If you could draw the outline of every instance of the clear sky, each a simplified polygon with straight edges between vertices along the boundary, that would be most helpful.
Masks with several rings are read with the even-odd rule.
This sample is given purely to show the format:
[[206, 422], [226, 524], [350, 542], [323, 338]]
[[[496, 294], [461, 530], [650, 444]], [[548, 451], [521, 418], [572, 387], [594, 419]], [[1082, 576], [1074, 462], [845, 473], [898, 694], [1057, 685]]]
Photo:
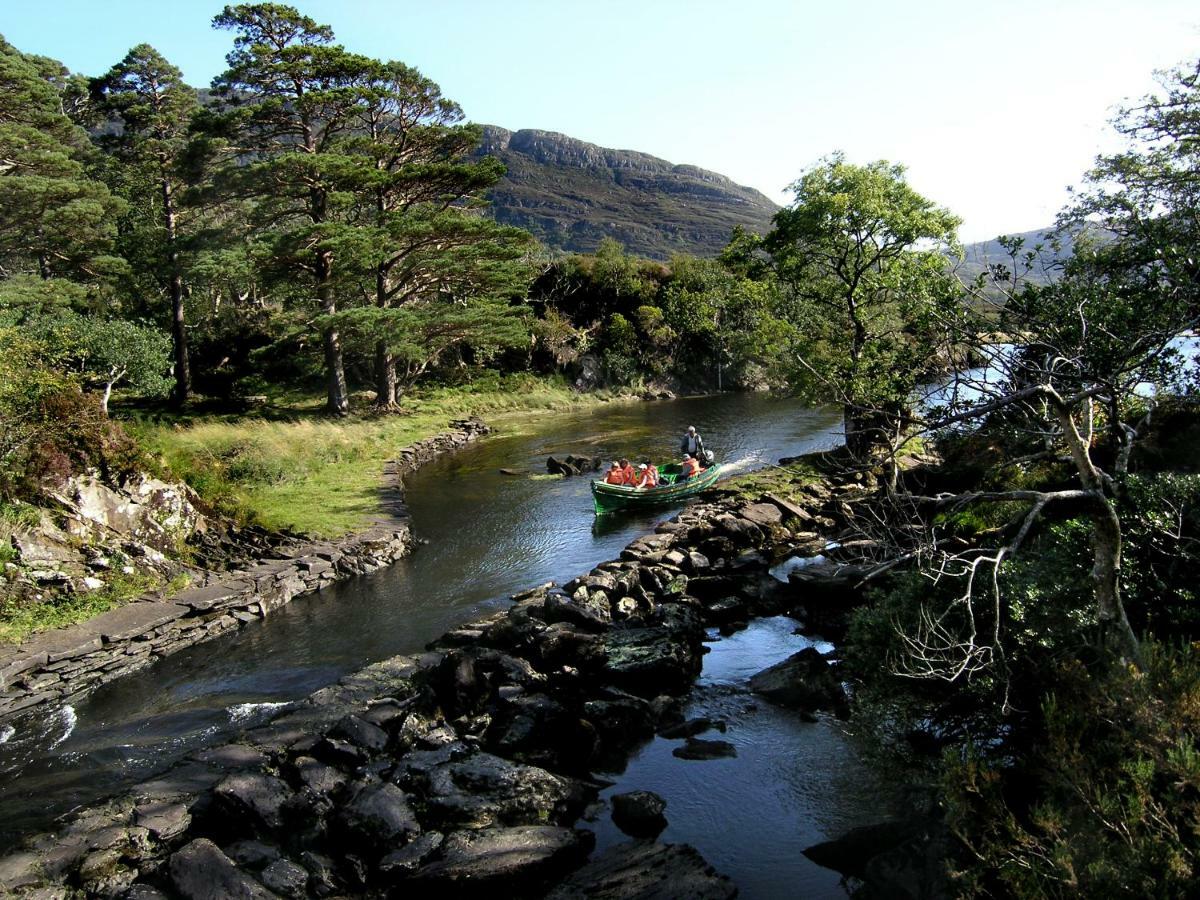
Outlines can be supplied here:
[[[907, 165], [913, 186], [964, 218], [963, 238], [973, 240], [1046, 226], [1098, 151], [1113, 147], [1107, 123], [1116, 104], [1153, 89], [1152, 72], [1200, 56], [1200, 5], [1194, 0], [1006, 0], [999, 2], [892, 0], [656, 0], [592, 2], [566, 0], [302, 0], [298, 8], [335, 29], [338, 40], [351, 50], [414, 64], [461, 104], [472, 121], [558, 131], [609, 147], [634, 149], [715, 170], [785, 203], [787, 185], [821, 157], [839, 148], [857, 163], [882, 158]], [[232, 38], [209, 27], [221, 4], [210, 0], [0, 0], [0, 31], [17, 48], [58, 58], [74, 71], [98, 75], [143, 40], [156, 46], [199, 87], [221, 71]]]

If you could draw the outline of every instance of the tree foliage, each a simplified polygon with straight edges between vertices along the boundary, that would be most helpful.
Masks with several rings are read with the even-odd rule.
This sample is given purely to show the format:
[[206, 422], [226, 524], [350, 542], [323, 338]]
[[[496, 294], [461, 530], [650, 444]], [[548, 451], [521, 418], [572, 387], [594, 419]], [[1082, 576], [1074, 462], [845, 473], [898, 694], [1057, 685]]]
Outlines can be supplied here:
[[858, 167], [837, 154], [806, 172], [792, 187], [794, 202], [776, 215], [773, 229], [762, 242], [775, 273], [788, 293], [787, 318], [808, 338], [798, 357], [798, 382], [813, 399], [841, 398], [845, 411], [847, 444], [858, 454], [895, 440], [901, 415], [919, 378], [929, 372], [929, 361], [936, 345], [928, 310], [953, 304], [958, 296], [943, 253], [956, 247], [959, 219], [913, 190], [905, 180], [903, 167], [881, 161]]

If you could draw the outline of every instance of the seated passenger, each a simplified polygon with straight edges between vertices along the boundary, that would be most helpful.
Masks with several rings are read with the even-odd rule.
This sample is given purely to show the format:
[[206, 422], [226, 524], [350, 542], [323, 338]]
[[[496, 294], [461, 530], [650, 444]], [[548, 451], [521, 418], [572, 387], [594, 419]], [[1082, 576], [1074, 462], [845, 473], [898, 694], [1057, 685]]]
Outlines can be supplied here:
[[658, 486], [658, 473], [656, 468], [647, 461], [645, 461], [638, 466], [638, 479], [635, 487], [642, 489], [652, 488]]
[[622, 485], [626, 483], [626, 478], [624, 470], [621, 467], [619, 462], [614, 461], [607, 473], [605, 479], [605, 483], [618, 485]]
[[701, 470], [698, 461], [690, 454], [685, 454], [682, 463], [680, 476], [678, 482], [684, 482], [698, 474]]
[[623, 473], [624, 479], [623, 483], [629, 486], [637, 486], [638, 474], [627, 458], [620, 458], [619, 463]]

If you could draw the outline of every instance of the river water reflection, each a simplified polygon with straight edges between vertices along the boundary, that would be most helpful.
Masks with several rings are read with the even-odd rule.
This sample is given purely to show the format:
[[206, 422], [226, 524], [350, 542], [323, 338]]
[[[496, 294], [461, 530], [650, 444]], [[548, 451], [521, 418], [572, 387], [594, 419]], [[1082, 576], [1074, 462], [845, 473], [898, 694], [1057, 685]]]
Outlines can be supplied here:
[[[172, 656], [136, 674], [104, 686], [76, 705], [19, 721], [0, 743], [0, 845], [76, 806], [116, 792], [163, 769], [192, 749], [212, 744], [346, 674], [390, 655], [421, 651], [426, 643], [455, 625], [503, 604], [511, 593], [552, 579], [562, 582], [616, 556], [629, 541], [672, 512], [623, 516], [595, 528], [587, 478], [540, 479], [548, 455], [673, 457], [686, 425], [695, 424], [722, 461], [749, 470], [789, 455], [830, 448], [840, 441], [841, 420], [837, 410], [809, 410], [797, 401], [747, 395], [609, 405], [581, 412], [546, 414], [430, 464], [408, 479], [408, 498], [416, 534], [429, 542], [396, 566], [296, 600], [262, 622]], [[505, 476], [500, 468], [525, 470], [531, 475]]]

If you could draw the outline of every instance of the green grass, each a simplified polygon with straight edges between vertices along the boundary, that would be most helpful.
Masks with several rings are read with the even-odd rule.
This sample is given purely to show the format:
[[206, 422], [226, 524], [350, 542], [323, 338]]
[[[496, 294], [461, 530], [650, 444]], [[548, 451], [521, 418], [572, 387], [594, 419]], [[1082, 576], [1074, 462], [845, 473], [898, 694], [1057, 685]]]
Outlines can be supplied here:
[[[0, 644], [16, 644], [34, 633], [65, 627], [89, 619], [126, 603], [161, 584], [161, 580], [150, 573], [136, 572], [132, 574], [114, 573], [103, 588], [83, 594], [58, 594], [45, 601], [32, 601], [19, 604], [11, 600], [0, 600]], [[188, 582], [190, 576], [180, 575], [165, 586], [169, 592], [182, 589]]]
[[403, 447], [445, 429], [450, 420], [476, 414], [510, 429], [521, 425], [521, 418], [534, 413], [592, 404], [617, 397], [609, 394], [580, 395], [559, 379], [513, 376], [485, 378], [466, 385], [426, 390], [403, 398], [402, 413], [378, 416], [367, 411], [339, 421], [320, 415], [318, 399], [290, 397], [285, 406], [279, 398], [253, 416], [218, 414], [135, 422], [130, 427], [167, 475], [187, 482], [213, 508], [242, 522], [330, 537], [362, 529], [377, 514], [383, 467]]

